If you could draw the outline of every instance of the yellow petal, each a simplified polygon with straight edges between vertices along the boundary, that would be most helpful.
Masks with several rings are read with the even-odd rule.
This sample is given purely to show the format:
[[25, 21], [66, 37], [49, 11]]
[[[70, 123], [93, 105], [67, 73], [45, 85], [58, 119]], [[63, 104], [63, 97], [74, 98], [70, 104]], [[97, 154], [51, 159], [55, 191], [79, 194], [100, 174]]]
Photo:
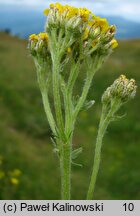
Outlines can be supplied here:
[[114, 39], [111, 41], [111, 45], [112, 49], [116, 49], [114, 48], [118, 47], [118, 43], [116, 39]]
[[44, 10], [44, 14], [47, 16], [48, 16], [50, 9], [48, 8]]
[[35, 34], [33, 34], [29, 36], [29, 39], [32, 40], [38, 40], [38, 36]]

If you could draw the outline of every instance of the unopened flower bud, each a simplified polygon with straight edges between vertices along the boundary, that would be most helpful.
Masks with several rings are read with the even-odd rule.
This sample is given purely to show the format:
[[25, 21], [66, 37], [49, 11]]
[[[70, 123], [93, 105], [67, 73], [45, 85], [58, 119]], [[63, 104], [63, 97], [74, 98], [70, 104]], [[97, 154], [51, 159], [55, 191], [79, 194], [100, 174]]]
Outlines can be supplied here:
[[109, 33], [111, 34], [115, 34], [116, 32], [116, 26], [115, 25], [111, 25], [108, 30]]
[[98, 26], [94, 28], [94, 26], [90, 29], [89, 36], [91, 39], [94, 39], [99, 36], [101, 32], [101, 28]]
[[122, 75], [117, 79], [116, 79], [112, 85], [108, 88], [107, 89], [104, 93], [102, 97], [102, 103], [108, 103], [110, 100], [110, 102], [114, 100], [114, 99], [118, 99], [119, 100], [123, 103], [129, 101], [127, 100], [133, 99], [136, 93], [136, 89], [137, 87], [135, 83], [135, 80], [133, 79], [129, 79], [131, 80], [127, 79], [124, 75]]
[[32, 34], [31, 36], [30, 34], [29, 40], [28, 47], [30, 51], [31, 55], [36, 56], [36, 46], [38, 42], [38, 36], [36, 34]]
[[33, 56], [40, 55], [38, 56], [43, 57], [47, 56], [48, 50], [48, 37], [47, 33], [41, 33], [37, 35], [34, 34], [29, 37], [29, 47], [30, 51]]
[[108, 44], [113, 38], [114, 40], [114, 36], [116, 32], [116, 27], [117, 26], [113, 25], [109, 27], [105, 34], [104, 39]]
[[106, 104], [110, 103], [111, 93], [111, 87], [108, 87], [102, 96], [102, 100], [101, 98], [102, 103]]
[[78, 32], [81, 33], [82, 27], [81, 22], [81, 18], [79, 17], [73, 17], [67, 21], [66, 24], [66, 29], [70, 31], [72, 31], [72, 33], [76, 32], [74, 33]]
[[51, 9], [48, 15], [46, 24], [45, 29], [47, 31], [51, 30], [53, 28], [57, 28], [58, 26], [58, 22], [56, 22], [56, 12], [55, 11]]

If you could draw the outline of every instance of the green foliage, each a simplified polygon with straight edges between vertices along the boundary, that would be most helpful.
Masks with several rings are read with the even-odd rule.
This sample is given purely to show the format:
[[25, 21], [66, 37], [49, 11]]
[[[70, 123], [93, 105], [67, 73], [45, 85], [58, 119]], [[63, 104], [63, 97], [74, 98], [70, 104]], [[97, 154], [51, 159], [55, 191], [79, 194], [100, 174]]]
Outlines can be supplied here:
[[[58, 160], [53, 152], [53, 148], [50, 138], [49, 140], [50, 132], [42, 104], [41, 96], [37, 85], [34, 65], [28, 54], [26, 41], [0, 33], [0, 120], [0, 155], [3, 155], [6, 161], [4, 171], [16, 168], [22, 171], [19, 184], [16, 190], [12, 193], [5, 187], [0, 196], [1, 199], [47, 199], [60, 198], [59, 190], [60, 180], [59, 173]], [[119, 121], [115, 122], [109, 127], [104, 140], [104, 144], [102, 154], [102, 159], [95, 195], [95, 199], [140, 199], [140, 193], [139, 189], [140, 179], [139, 164], [140, 140], [139, 136], [140, 128], [140, 117], [139, 113], [140, 101], [139, 99], [140, 95], [138, 85], [138, 91], [135, 99], [121, 109], [120, 115], [127, 114], [127, 118], [125, 117]], [[72, 177], [73, 185], [72, 197], [75, 199], [84, 199], [86, 194], [93, 158], [94, 148], [101, 108], [100, 98], [104, 90], [121, 74], [125, 74], [129, 78], [133, 77], [139, 86], [140, 75], [139, 71], [140, 65], [139, 59], [140, 49], [140, 40], [120, 41], [118, 48], [105, 65], [95, 76], [94, 81], [94, 88], [90, 88], [88, 99], [97, 101], [88, 111], [81, 111], [77, 124], [74, 140], [74, 149], [83, 148], [83, 151], [74, 162], [83, 164], [83, 167], [73, 166], [73, 173]], [[76, 92], [81, 85], [82, 78], [77, 81]], [[46, 144], [46, 137], [48, 140]]]

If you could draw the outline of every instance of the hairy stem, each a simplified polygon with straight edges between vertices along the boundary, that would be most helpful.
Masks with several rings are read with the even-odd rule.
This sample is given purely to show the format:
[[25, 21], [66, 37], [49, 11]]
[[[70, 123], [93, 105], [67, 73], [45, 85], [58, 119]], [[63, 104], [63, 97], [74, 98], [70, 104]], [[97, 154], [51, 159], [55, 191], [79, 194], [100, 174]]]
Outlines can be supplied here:
[[52, 37], [50, 37], [51, 39], [50, 43], [51, 49], [52, 67], [52, 75], [53, 89], [54, 103], [56, 118], [57, 125], [59, 132], [60, 136], [64, 138], [64, 125], [62, 111], [61, 104], [60, 87], [60, 77], [61, 57], [60, 52], [61, 40], [59, 41], [57, 41], [57, 33], [54, 29], [51, 34]]
[[66, 143], [65, 144], [61, 143], [59, 144], [61, 145], [59, 145], [61, 149], [60, 152], [60, 161], [61, 177], [61, 195], [63, 200], [70, 200], [71, 196], [71, 139], [68, 139], [70, 140]]
[[56, 134], [56, 125], [52, 114], [49, 101], [47, 91], [43, 90], [44, 91], [41, 91], [43, 102], [44, 107], [46, 115], [47, 115], [48, 121], [50, 125], [52, 131], [55, 136]]
[[100, 121], [98, 133], [96, 143], [95, 151], [94, 162], [92, 170], [91, 178], [87, 195], [87, 200], [91, 200], [93, 198], [93, 194], [95, 189], [95, 185], [97, 177], [97, 175], [99, 170], [101, 154], [102, 143], [105, 132], [111, 120], [113, 120], [114, 115], [116, 111], [117, 111], [120, 106], [120, 105], [119, 101], [114, 101], [112, 104], [110, 109], [106, 115], [106, 108], [104, 105], [103, 107]]
[[82, 94], [75, 108], [73, 116], [73, 121], [75, 121], [78, 114], [85, 101], [90, 87], [94, 73], [92, 74], [87, 76], [87, 78], [85, 84], [83, 88]]
[[59, 58], [57, 58], [57, 55], [55, 59], [54, 58], [53, 67], [53, 89], [54, 99], [54, 103], [56, 115], [57, 124], [60, 131], [61, 136], [62, 135], [64, 131], [63, 119], [62, 114], [61, 104], [60, 91], [60, 86], [59, 84], [60, 80], [59, 67], [60, 65]]
[[56, 124], [53, 116], [52, 113], [49, 101], [48, 94], [48, 90], [46, 76], [47, 69], [46, 64], [43, 68], [43, 66], [41, 67], [35, 60], [35, 64], [37, 69], [37, 77], [40, 89], [42, 96], [43, 103], [45, 112], [51, 129], [54, 135], [56, 135]]
[[100, 67], [102, 64], [102, 58], [99, 58], [98, 55], [97, 55], [94, 60], [94, 63], [93, 63], [86, 61], [87, 71], [87, 75], [86, 79], [82, 92], [81, 97], [80, 97], [78, 102], [75, 108], [73, 116], [73, 121], [75, 122], [76, 119], [78, 114], [84, 103], [86, 99], [89, 89], [91, 85], [91, 83], [93, 79], [93, 77], [95, 73]]

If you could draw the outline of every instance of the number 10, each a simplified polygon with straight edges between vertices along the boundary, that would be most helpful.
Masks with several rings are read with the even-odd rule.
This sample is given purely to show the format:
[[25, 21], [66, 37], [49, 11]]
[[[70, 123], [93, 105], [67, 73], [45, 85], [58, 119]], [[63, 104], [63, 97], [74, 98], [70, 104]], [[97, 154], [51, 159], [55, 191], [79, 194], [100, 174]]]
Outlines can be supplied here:
[[127, 203], [129, 204], [125, 203], [122, 205], [125, 207], [125, 211], [133, 211], [134, 209], [134, 204], [132, 203]]

